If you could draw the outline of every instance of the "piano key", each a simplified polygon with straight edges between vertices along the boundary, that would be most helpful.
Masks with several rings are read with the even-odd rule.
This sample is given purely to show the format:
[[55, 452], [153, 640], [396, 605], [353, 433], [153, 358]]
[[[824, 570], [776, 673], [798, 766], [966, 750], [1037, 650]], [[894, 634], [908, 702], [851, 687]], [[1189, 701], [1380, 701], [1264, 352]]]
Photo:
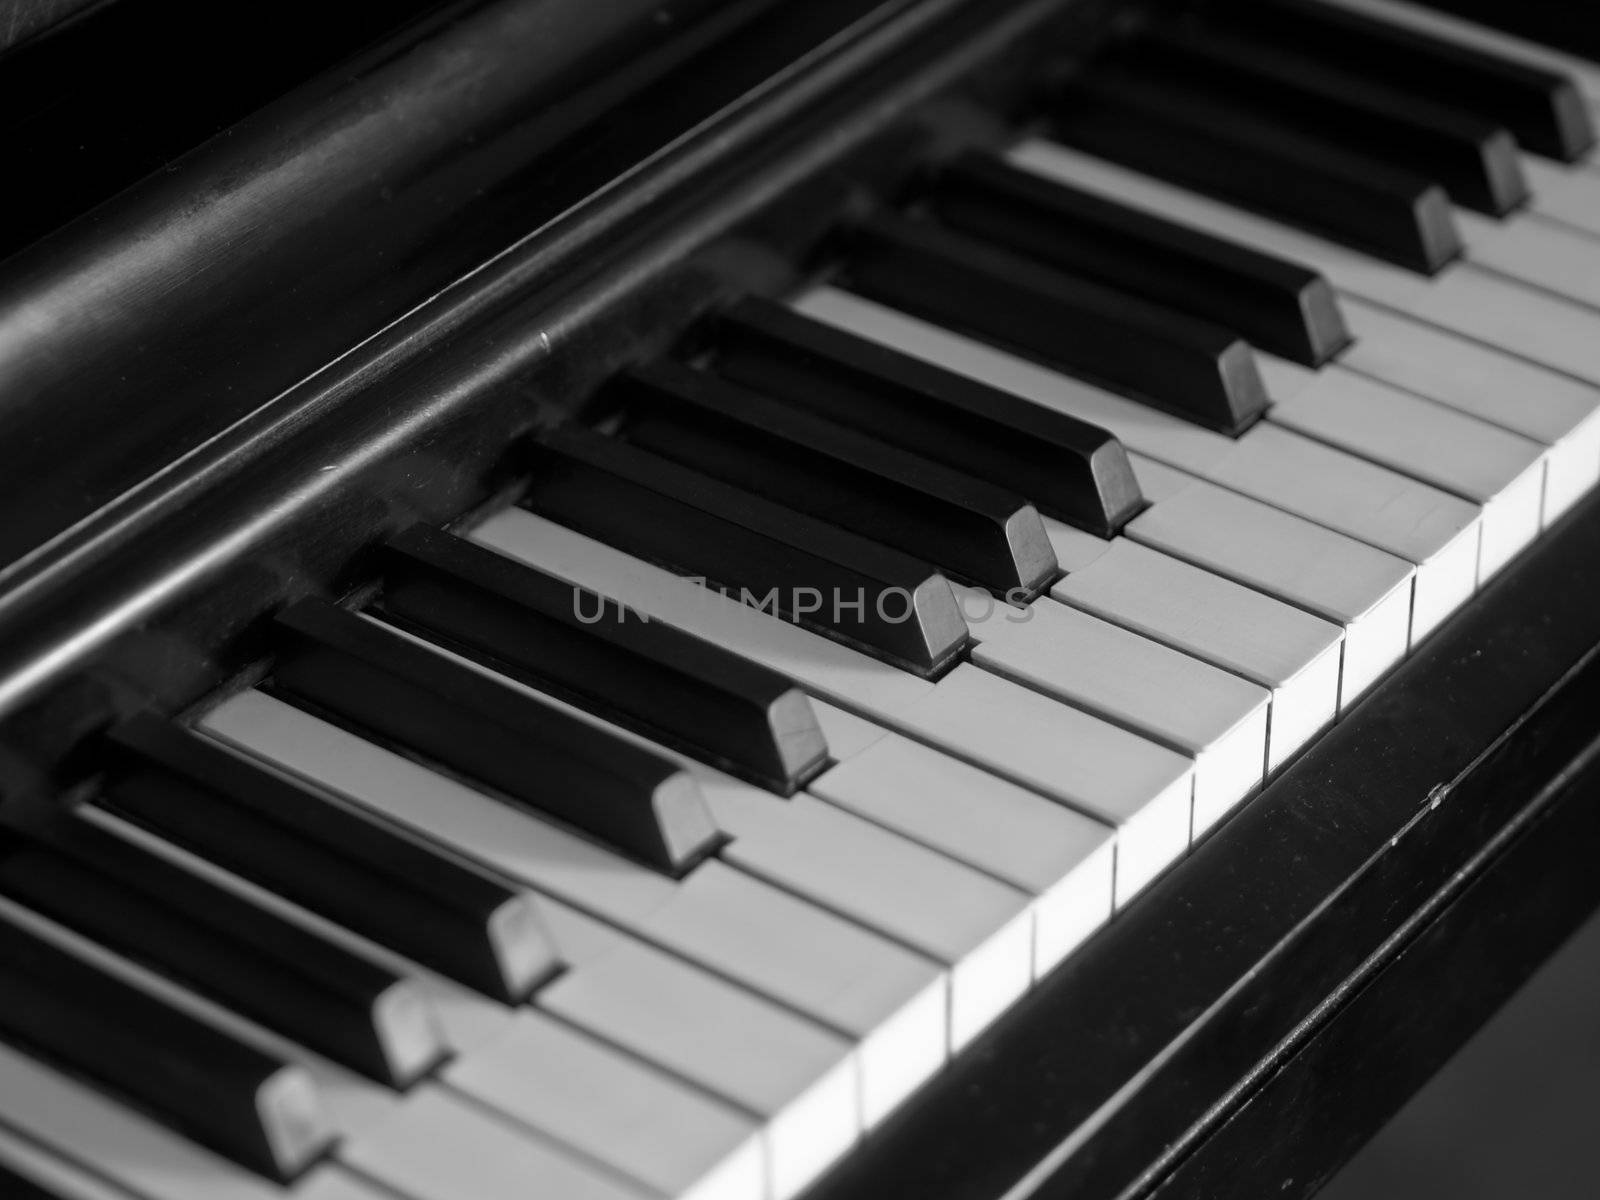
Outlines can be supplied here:
[[309, 1076], [293, 1064], [236, 1039], [85, 962], [21, 923], [9, 903], [0, 914], [0, 1036], [96, 1079], [154, 1113], [174, 1128], [274, 1180], [290, 1181], [325, 1152], [333, 1140]]
[[572, 968], [539, 994], [539, 1006], [760, 1116], [771, 1194], [778, 1200], [795, 1196], [853, 1144], [860, 1131], [859, 1067], [849, 1040], [554, 900], [544, 905], [556, 941]]
[[1314, 144], [1330, 144], [1398, 170], [1415, 171], [1443, 185], [1455, 203], [1494, 216], [1506, 215], [1526, 201], [1528, 192], [1513, 136], [1498, 123], [1373, 81], [1364, 71], [1348, 72], [1331, 67], [1319, 57], [1283, 53], [1267, 45], [1239, 40], [1212, 27], [1159, 25], [1112, 54], [1117, 66], [1171, 87], [1180, 97], [1199, 96], [1255, 114], [1292, 135], [1304, 135]]
[[58, 1155], [13, 1133], [0, 1122], [0, 1193], [14, 1200], [133, 1200], [130, 1193]]
[[1592, 236], [1600, 236], [1600, 174], [1582, 167], [1566, 168], [1537, 159], [1527, 159], [1524, 164], [1533, 191], [1530, 207], [1531, 211]]
[[1113, 902], [1114, 833], [1110, 826], [897, 733], [883, 733], [872, 744], [829, 770], [810, 786], [815, 796], [985, 871], [1034, 897], [1034, 977], [1041, 977], [1110, 918]]
[[1014, 164], [1222, 236], [1240, 240], [1320, 270], [1339, 290], [1600, 385], [1600, 341], [1592, 337], [1592, 310], [1465, 262], [1432, 278], [1404, 270], [1262, 216], [1240, 210], [1056, 144], [1027, 139], [1007, 155]]
[[413, 1200], [524, 1200], [531, 1195], [558, 1196], [566, 1200], [647, 1200], [657, 1193], [575, 1158], [505, 1120], [493, 1118], [476, 1105], [438, 1089], [424, 1089], [406, 1098], [390, 1121], [345, 1143], [342, 1153], [353, 1169]]
[[1146, 400], [1227, 433], [1246, 428], [1263, 411], [1267, 399], [1248, 345], [1221, 326], [1156, 305], [1094, 282], [1074, 278], [1038, 265], [1034, 260], [929, 225], [900, 218], [879, 217], [851, 232], [846, 287], [871, 298], [899, 307]]
[[[1080, 75], [1055, 109], [1048, 129], [1054, 141], [1223, 199], [1245, 204], [1412, 270], [1436, 272], [1460, 253], [1461, 243], [1445, 190], [1418, 172], [1395, 169], [1357, 154], [1287, 132], [1256, 113], [1196, 95], [1175, 93], [1157, 81], [1101, 70]], [[1282, 254], [1279, 248], [1258, 242], [1255, 248]]]
[[392, 1200], [397, 1194], [359, 1178], [333, 1163], [314, 1165], [289, 1190], [219, 1155], [106, 1094], [102, 1089], [67, 1075], [0, 1040], [0, 1128], [8, 1128], [68, 1162], [77, 1164], [134, 1196], [178, 1200]]
[[760, 1200], [765, 1191], [765, 1172], [754, 1120], [544, 1013], [525, 1009], [514, 1016], [504, 1036], [478, 1052], [456, 1059], [444, 1068], [443, 1079], [508, 1116], [659, 1194], [689, 1200]]
[[1565, 75], [1332, 4], [1301, 0], [1227, 0], [1205, 6], [1203, 19], [1208, 27], [1243, 36], [1247, 42], [1302, 56], [1393, 89], [1507, 126], [1522, 146], [1535, 153], [1569, 161], [1582, 157], [1594, 145], [1594, 133], [1580, 92]]
[[1032, 923], [1025, 895], [947, 857], [803, 795], [785, 799], [644, 741], [637, 735], [606, 726], [598, 717], [582, 716], [619, 737], [673, 758], [693, 775], [718, 826], [733, 839], [720, 851], [723, 860], [908, 946], [948, 968], [951, 1050], [964, 1046], [1027, 989], [1031, 979]]
[[948, 574], [1002, 594], [1015, 590], [1032, 595], [1054, 578], [1056, 565], [1037, 513], [1017, 494], [707, 374], [664, 363], [628, 374], [620, 383], [628, 412], [621, 436], [629, 442], [742, 489], [920, 557]]
[[461, 647], [471, 657], [486, 657], [500, 669], [708, 761], [784, 792], [791, 792], [825, 763], [828, 749], [805, 696], [786, 677], [662, 623], [634, 620], [602, 596], [576, 593], [571, 584], [519, 564], [465, 540], [419, 525], [402, 534], [387, 546], [383, 612]]
[[1092, 615], [1044, 598], [1027, 607], [1027, 621], [992, 621], [984, 626], [972, 661], [1170, 747], [1194, 760], [1194, 834], [1201, 832], [1262, 783], [1267, 761], [1270, 692], [1264, 687]]
[[1586, 59], [1442, 12], [1402, 0], [1321, 0], [1342, 9], [1363, 14], [1385, 23], [1416, 31], [1448, 43], [1472, 48], [1509, 61], [1533, 65], [1571, 78], [1592, 106], [1600, 100], [1600, 67]]
[[1548, 525], [1600, 479], [1600, 389], [1363, 301], [1351, 300], [1344, 306], [1359, 340], [1342, 356], [1340, 364], [1512, 431], [1547, 447], [1543, 519]]
[[1419, 397], [1334, 367], [1325, 371], [1315, 385], [1273, 409], [1273, 421], [1469, 499], [1481, 508], [1481, 537], [1478, 579], [1487, 580], [1539, 534], [1545, 469], [1542, 448], [1527, 439]]
[[947, 980], [932, 961], [713, 860], [703, 863], [681, 881], [668, 878], [466, 786], [261, 693], [253, 691], [236, 696], [206, 715], [205, 729], [246, 752], [307, 778], [492, 868], [716, 971], [845, 1034], [859, 1045], [864, 1119], [869, 1125], [881, 1120], [945, 1060], [947, 1035]]
[[942, 171], [923, 201], [944, 224], [1044, 262], [1236, 330], [1258, 347], [1315, 367], [1340, 350], [1350, 340], [1332, 290], [1323, 278], [1296, 265], [1144, 214], [1009, 166], [995, 157], [969, 154]]
[[62, 821], [38, 841], [8, 837], [0, 859], [0, 892], [90, 939], [202, 993], [379, 1081], [399, 1087], [410, 1085], [444, 1055], [425, 1000], [410, 982], [86, 823]]
[[1600, 269], [1600, 239], [1534, 213], [1511, 222], [1499, 223], [1470, 216], [1461, 223], [1470, 259], [1476, 265], [1589, 308], [1591, 319], [1595, 308], [1600, 307], [1600, 282], [1595, 281]]
[[1401, 559], [1286, 512], [1200, 480], [1193, 480], [1187, 488], [1147, 510], [1126, 532], [1130, 539], [1288, 602], [1337, 624], [1344, 630], [1339, 705], [1341, 712], [1405, 655], [1408, 647], [1414, 567]]
[[[1159, 504], [1189, 487], [1197, 477], [1142, 455], [1130, 453], [1130, 461], [1140, 482], [1141, 489], [1152, 504]], [[1102, 549], [1109, 543], [1102, 543]]]
[[467, 534], [472, 541], [609, 598], [632, 612], [664, 622], [758, 662], [843, 705], [873, 712], [892, 712], [930, 691], [931, 683], [733, 598], [688, 584], [678, 576], [525, 510], [509, 509], [493, 515]]
[[962, 376], [951, 374], [765, 300], [746, 299], [733, 306], [721, 319], [716, 368], [727, 377], [843, 425], [978, 478], [1001, 480], [1027, 497], [1042, 513], [1100, 534], [1114, 532], [1142, 504], [1121, 447], [1104, 430], [1038, 409]]
[[[1106, 424], [1134, 450], [1379, 548], [1418, 566], [1413, 598], [1412, 639], [1419, 640], [1470, 595], [1477, 584], [1479, 510], [1469, 502], [1291, 432], [1268, 421], [1231, 440], [885, 308], [832, 289], [818, 287], [796, 303], [819, 319], [843, 323], [896, 347], [1039, 403]], [[1060, 564], [1070, 573], [1097, 559], [1110, 544], [1045, 522]]]
[[717, 833], [690, 778], [661, 757], [627, 745], [510, 687], [430, 653], [396, 632], [321, 601], [302, 600], [279, 614], [276, 624], [289, 638], [273, 668], [273, 685], [382, 738], [388, 738], [488, 784], [523, 805], [551, 814], [663, 870], [681, 870], [715, 848]]
[[1243, 676], [1272, 691], [1267, 763], [1270, 772], [1329, 723], [1337, 710], [1342, 632], [1340, 627], [1193, 566], [1121, 538], [1090, 566], [1065, 578], [1051, 590], [1055, 598]]
[[902, 714], [897, 724], [912, 736], [1116, 827], [1115, 904], [1122, 906], [1188, 848], [1193, 787], [1192, 763], [1186, 757], [980, 668], [964, 663], [938, 684], [932, 694]]
[[565, 428], [548, 434], [533, 453], [535, 476], [522, 500], [525, 507], [640, 556], [752, 597], [781, 615], [922, 674], [935, 675], [965, 646], [966, 632], [946, 581], [921, 561], [589, 431]]
[[813, 699], [813, 708], [828, 739], [832, 758], [838, 762], [846, 761], [889, 734], [883, 727], [824, 701]]
[[519, 1000], [554, 970], [554, 958], [529, 897], [478, 870], [373, 821], [337, 801], [224, 750], [214, 742], [152, 716], [140, 716], [115, 729], [110, 737], [126, 757], [98, 801], [116, 812], [266, 888], [452, 978], [504, 1000]]

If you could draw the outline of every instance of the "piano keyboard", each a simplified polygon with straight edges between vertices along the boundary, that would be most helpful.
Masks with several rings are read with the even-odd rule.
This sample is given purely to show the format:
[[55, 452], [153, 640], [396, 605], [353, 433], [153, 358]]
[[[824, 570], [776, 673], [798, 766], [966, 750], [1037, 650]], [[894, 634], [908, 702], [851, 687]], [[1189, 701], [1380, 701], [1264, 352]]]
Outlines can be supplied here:
[[376, 582], [343, 605], [308, 596], [275, 615], [266, 669], [184, 722], [143, 714], [109, 732], [104, 776], [89, 800], [0, 840], [0, 1177], [7, 1195], [91, 1200], [493, 1200], [515, 1197], [791, 1200], [809, 1189], [1313, 741], [1589, 491], [1600, 476], [1600, 167], [1591, 156], [1600, 67], [1392, 0], [1215, 1], [1132, 34], [1090, 61], [1001, 149], [965, 152], [838, 234], [836, 259], [784, 300], [740, 297], [669, 355], [620, 374], [589, 422], [542, 430], [517, 451], [526, 482], [496, 510], [403, 530], [375, 555]]

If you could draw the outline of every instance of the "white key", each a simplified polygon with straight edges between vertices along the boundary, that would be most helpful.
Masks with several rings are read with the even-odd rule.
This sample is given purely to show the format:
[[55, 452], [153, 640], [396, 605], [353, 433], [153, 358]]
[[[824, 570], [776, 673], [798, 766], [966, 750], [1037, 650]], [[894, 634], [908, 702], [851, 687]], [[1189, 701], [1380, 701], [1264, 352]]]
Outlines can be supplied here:
[[1275, 768], [1333, 718], [1337, 707], [1342, 632], [1337, 626], [1220, 577], [1124, 539], [1116, 539], [1106, 554], [1082, 571], [1068, 575], [1051, 590], [1055, 598], [1251, 679], [1273, 693], [1268, 738], [1268, 768]]
[[762, 1119], [771, 1196], [784, 1200], [799, 1193], [857, 1140], [861, 1126], [858, 1063], [848, 1040], [700, 969], [553, 900], [542, 907], [568, 970], [538, 993], [537, 1004], [745, 1108]]
[[1254, 356], [1268, 395], [1272, 402], [1289, 399], [1316, 380], [1319, 374], [1317, 370], [1254, 347]]
[[1341, 305], [1356, 341], [1341, 357], [1341, 365], [1414, 392], [1524, 436], [1547, 447], [1543, 519], [1547, 525], [1600, 480], [1600, 389], [1473, 341], [1350, 297]]
[[648, 1200], [652, 1192], [573, 1159], [503, 1118], [495, 1118], [438, 1089], [422, 1089], [403, 1098], [393, 1119], [380, 1128], [346, 1143], [342, 1152], [354, 1168], [416, 1200], [526, 1200], [530, 1196], [560, 1196], [564, 1200]]
[[1114, 833], [1108, 825], [899, 734], [886, 733], [869, 746], [830, 769], [812, 783], [811, 790], [828, 801], [983, 869], [1034, 897], [1034, 974], [1040, 977], [1110, 918], [1113, 905]]
[[357, 1179], [338, 1165], [317, 1165], [288, 1188], [274, 1184], [154, 1122], [92, 1086], [76, 1080], [0, 1042], [0, 1123], [66, 1160], [81, 1163], [129, 1192], [162, 1200], [389, 1200], [391, 1193]]
[[1144, 498], [1153, 505], [1170, 498], [1189, 486], [1197, 477], [1158, 461], [1129, 451], [1129, 461]]
[[0, 1125], [0, 1166], [40, 1188], [44, 1193], [62, 1200], [132, 1200], [131, 1194], [33, 1142], [28, 1141]]
[[1468, 502], [1265, 421], [1256, 427], [1206, 476], [1214, 482], [1372, 545], [1416, 565], [1410, 633], [1413, 646], [1473, 594], [1477, 579], [1480, 532], [1479, 510]]
[[844, 707], [873, 714], [891, 712], [916, 700], [932, 686], [926, 681], [827, 639], [681, 578], [526, 511], [514, 508], [496, 514], [468, 534], [473, 541], [624, 604], [637, 612], [695, 634], [770, 667]]
[[1115, 903], [1122, 905], [1188, 848], [1193, 785], [1192, 762], [1182, 755], [970, 664], [961, 664], [938, 683], [930, 696], [903, 714], [902, 728], [938, 747], [1117, 827]]
[[1455, 264], [1431, 277], [1415, 273], [1291, 227], [1050, 142], [1028, 138], [1008, 153], [1011, 164], [1100, 194], [1120, 204], [1158, 214], [1180, 223], [1296, 261], [1321, 272], [1341, 291], [1395, 309], [1600, 384], [1600, 340], [1593, 337], [1593, 310], [1468, 263]]
[[1584, 59], [1445, 13], [1399, 0], [1323, 0], [1332, 5], [1358, 12], [1438, 38], [1475, 48], [1503, 58], [1520, 61], [1571, 77], [1585, 96], [1594, 102], [1600, 102], [1600, 67]]
[[832, 758], [838, 762], [846, 761], [887, 735], [887, 731], [881, 726], [822, 700], [812, 698], [811, 703], [819, 725], [823, 732]]
[[410, 634], [404, 635], [469, 669], [493, 676], [576, 718], [675, 761], [694, 777], [718, 826], [734, 840], [723, 849], [722, 859], [919, 950], [950, 969], [951, 1049], [965, 1045], [1026, 990], [1031, 980], [1032, 928], [1024, 894], [911, 841], [804, 796], [785, 799], [522, 684]]
[[878, 1121], [945, 1060], [947, 980], [936, 963], [712, 860], [683, 880], [671, 880], [522, 810], [516, 809], [258, 692], [245, 692], [208, 713], [202, 726], [223, 740], [344, 796], [541, 892], [545, 892], [692, 958], [860, 1041], [865, 1120]]
[[1026, 623], [996, 622], [984, 628], [982, 641], [972, 652], [973, 661], [1141, 733], [1194, 759], [1194, 816], [1191, 836], [1205, 829], [1261, 783], [1265, 771], [1270, 693], [1260, 686], [1168, 646], [1046, 597], [1028, 606]]
[[1552, 219], [1560, 221], [1591, 235], [1600, 236], [1600, 174], [1579, 166], [1568, 166], [1532, 156], [1524, 156], [1522, 162], [1527, 179], [1532, 189], [1531, 210]]
[[[1477, 582], [1479, 519], [1477, 506], [1423, 483], [1263, 421], [1234, 440], [1097, 389], [998, 350], [848, 294], [817, 288], [796, 304], [807, 313], [1110, 430], [1133, 451], [1228, 487], [1394, 554], [1418, 566], [1411, 636], [1419, 640], [1471, 594]], [[1102, 553], [1107, 543], [1046, 519], [1046, 529], [1063, 569], [1080, 571]]]
[[1543, 289], [1592, 308], [1600, 304], [1600, 240], [1535, 213], [1502, 222], [1473, 213], [1459, 212], [1458, 220], [1470, 262]]
[[1345, 637], [1340, 674], [1340, 709], [1346, 707], [1405, 654], [1408, 646], [1414, 567], [1405, 561], [1299, 517], [1203, 481], [1194, 479], [1188, 488], [1152, 506], [1124, 528], [1126, 537], [1304, 608], [1343, 627]]
[[1330, 366], [1312, 387], [1272, 409], [1271, 420], [1473, 501], [1482, 509], [1478, 582], [1488, 579], [1539, 534], [1544, 480], [1543, 450], [1538, 444], [1490, 424], [1354, 373]]
[[664, 1195], [691, 1200], [759, 1200], [765, 1190], [765, 1165], [755, 1123], [731, 1108], [544, 1014], [525, 1009], [514, 1017], [505, 1037], [475, 1053], [447, 1064], [442, 1075], [447, 1082], [539, 1132]]

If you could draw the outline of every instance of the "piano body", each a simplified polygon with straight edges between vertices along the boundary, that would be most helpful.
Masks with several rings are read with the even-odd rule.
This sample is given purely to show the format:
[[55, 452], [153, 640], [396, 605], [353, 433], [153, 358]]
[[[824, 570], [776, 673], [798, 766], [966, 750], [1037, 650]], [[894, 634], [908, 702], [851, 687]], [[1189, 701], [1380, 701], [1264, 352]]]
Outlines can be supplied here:
[[[37, 30], [65, 6], [23, 5], [0, 74], [15, 160], [0, 310], [0, 1191], [81, 1200], [497, 1200], [501, 1197], [1147, 1197], [1313, 1195], [1597, 905], [1600, 582], [1600, 24], [1556, 2], [1345, 0], [519, 0], [284, 9], [253, 32], [203, 6], [118, 0]], [[200, 66], [173, 28], [193, 18], [230, 52]]]

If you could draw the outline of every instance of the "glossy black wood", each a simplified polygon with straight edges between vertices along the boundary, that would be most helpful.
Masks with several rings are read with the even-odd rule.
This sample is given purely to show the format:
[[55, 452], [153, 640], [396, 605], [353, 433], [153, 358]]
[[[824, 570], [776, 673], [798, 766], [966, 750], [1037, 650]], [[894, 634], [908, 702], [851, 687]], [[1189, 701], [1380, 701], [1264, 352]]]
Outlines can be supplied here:
[[[970, 113], [1013, 108], [1031, 81], [1089, 51], [1103, 37], [1109, 0], [893, 0], [864, 10], [859, 0], [826, 0], [762, 17], [719, 43], [717, 71], [689, 54], [677, 68], [654, 60], [584, 102], [616, 99], [605, 127], [541, 158], [547, 186], [517, 219], [537, 222], [543, 203], [564, 211], [505, 254], [441, 292], [408, 284], [387, 258], [372, 270], [419, 309], [264, 406], [257, 403], [310, 369], [298, 345], [267, 336], [240, 358], [221, 340], [179, 331], [155, 376], [139, 367], [109, 392], [130, 406], [162, 404], [231, 421], [235, 399], [253, 412], [177, 466], [131, 422], [115, 428], [117, 471], [144, 481], [8, 573], [0, 603], [0, 789], [5, 801], [48, 793], [95, 765], [73, 750], [113, 719], [151, 706], [172, 713], [266, 654], [262, 615], [301, 594], [340, 592], [370, 576], [365, 552], [416, 520], [452, 521], [516, 479], [505, 449], [530, 428], [577, 407], [615, 370], [659, 353], [702, 313], [742, 290], [769, 294], [794, 282], [796, 258], [808, 252], [857, 188], [889, 188], [950, 147], [996, 141], [1005, 130]], [[178, 272], [168, 311], [184, 329], [216, 305], [218, 322], [229, 320], [212, 273]], [[30, 506], [87, 493], [87, 463], [66, 455], [58, 468], [30, 470]], [[330, 351], [322, 325], [346, 320], [344, 306], [309, 304], [303, 291], [281, 297], [295, 327], [311, 332], [310, 359]], [[230, 139], [244, 180], [280, 160], [270, 128]], [[107, 250], [137, 244], [137, 220], [161, 207], [131, 194], [104, 239]], [[54, 360], [70, 393], [79, 352], [65, 327]], [[442, 205], [437, 216], [472, 237], [460, 206]], [[193, 254], [220, 269], [227, 256], [198, 244]], [[506, 68], [536, 85], [533, 59]], [[219, 400], [215, 382], [224, 376], [242, 381]], [[627, 185], [589, 192], [627, 170]], [[191, 334], [219, 353], [192, 353]], [[48, 405], [33, 417], [56, 424]]]
[[828, 748], [808, 699], [789, 679], [721, 647], [657, 621], [645, 621], [617, 604], [467, 541], [425, 526], [415, 526], [387, 545], [382, 614], [495, 669], [787, 796], [827, 764]]
[[1417, 31], [1374, 16], [1311, 0], [1205, 0], [1197, 9], [1206, 24], [1293, 58], [1355, 74], [1367, 80], [1505, 125], [1525, 149], [1569, 162], [1579, 158], [1595, 143], [1594, 129], [1584, 97], [1569, 76]]
[[[1600, 611], [1589, 601], [1591, 581], [1600, 577], [1600, 496], [1590, 498], [1435, 634], [1390, 678], [952, 1065], [940, 1083], [866, 1140], [862, 1150], [810, 1193], [813, 1200], [908, 1194], [988, 1200], [1003, 1194], [1096, 1198], [1144, 1194], [1190, 1158], [1202, 1162], [1208, 1138], [1261, 1087], [1292, 1068], [1294, 1049], [1313, 1040], [1348, 989], [1376, 983], [1413, 936], [1490, 864], [1497, 841], [1549, 802], [1543, 794], [1596, 740], [1595, 707], [1600, 698]], [[1326, 1080], [1337, 1056], [1307, 1059], [1306, 1074], [1288, 1082], [1284, 1110], [1309, 1134], [1313, 1177], [1325, 1173], [1386, 1118], [1447, 1046], [1461, 1043], [1540, 944], [1518, 949], [1523, 930], [1517, 893], [1561, 899], [1550, 938], [1593, 902], [1589, 842], [1557, 838], [1558, 846], [1504, 883], [1502, 918], [1474, 929], [1472, 911], [1450, 925], [1458, 938], [1482, 936], [1484, 961], [1513, 964], [1484, 978], [1482, 995], [1434, 1003], [1437, 991], [1475, 992], [1471, 967], [1481, 951], [1461, 948], [1453, 977], [1428, 979], [1421, 1001], [1405, 972], [1359, 1035], [1379, 1038], [1374, 1057], [1398, 1053], [1411, 1029], [1421, 1037], [1416, 1056], [1379, 1073], [1360, 1104]], [[1268, 1167], [1272, 1189], [1297, 1174], [1286, 1165], [1297, 1145], [1268, 1120], [1221, 1144], [1212, 1169], [1190, 1178], [1227, 1194], [1260, 1195], [1252, 1154]]]
[[1318, 273], [1235, 242], [1227, 241], [1010, 166], [995, 157], [972, 154], [943, 170], [920, 200], [943, 222], [1064, 270], [1086, 276], [1236, 331], [1260, 348], [1317, 367], [1344, 348], [1351, 340], [1331, 285]]

